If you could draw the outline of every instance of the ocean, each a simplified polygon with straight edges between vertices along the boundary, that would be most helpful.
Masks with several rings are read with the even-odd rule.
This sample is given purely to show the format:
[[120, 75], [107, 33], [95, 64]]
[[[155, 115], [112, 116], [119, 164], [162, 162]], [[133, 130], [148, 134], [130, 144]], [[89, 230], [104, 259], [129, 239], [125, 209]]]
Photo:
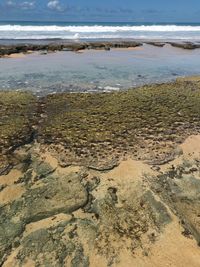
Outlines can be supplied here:
[[185, 40], [200, 41], [200, 23], [136, 23], [104, 23], [90, 22], [86, 23], [72, 22], [22, 22], [9, 21], [5, 22], [0, 22], [0, 40], [33, 40], [58, 39], [77, 40], [100, 39], [145, 39], [168, 40]]

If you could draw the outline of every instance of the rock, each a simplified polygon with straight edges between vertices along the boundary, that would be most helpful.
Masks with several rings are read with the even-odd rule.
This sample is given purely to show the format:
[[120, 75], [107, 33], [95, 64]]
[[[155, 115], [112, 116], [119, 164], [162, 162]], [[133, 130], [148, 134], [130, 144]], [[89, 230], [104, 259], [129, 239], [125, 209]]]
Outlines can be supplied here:
[[152, 45], [158, 47], [164, 47], [165, 45], [165, 43], [155, 42], [146, 42], [146, 44]]
[[[190, 161], [183, 161], [182, 165], [180, 165], [177, 170], [174, 167], [173, 174], [173, 180], [167, 178], [170, 176], [168, 172], [158, 176], [156, 180], [154, 176], [152, 182], [156, 184], [152, 187], [157, 193], [158, 184], [160, 184], [160, 188], [159, 193], [166, 202], [182, 221], [184, 221], [184, 228], [191, 233], [196, 240], [199, 245], [200, 241], [200, 219], [198, 216], [200, 208], [200, 202], [199, 204], [200, 194], [200, 180], [195, 178], [194, 174], [190, 170]], [[178, 170], [183, 170], [180, 172], [176, 171]], [[174, 184], [174, 180], [176, 181]]]
[[175, 148], [173, 152], [174, 156], [178, 156], [178, 157], [182, 155], [183, 155], [183, 149], [181, 147], [177, 147], [176, 150]]
[[[1, 208], [0, 227], [0, 260], [6, 251], [9, 252], [9, 249], [13, 240], [21, 235], [24, 229], [26, 224], [38, 221], [60, 213], [71, 213], [76, 210], [82, 207], [87, 204], [88, 198], [88, 194], [85, 188], [81, 184], [79, 175], [72, 173], [68, 175], [49, 175], [42, 179], [42, 184], [38, 187], [34, 188], [28, 187], [26, 192], [20, 198]], [[41, 246], [36, 246], [38, 250]], [[14, 219], [17, 214], [18, 218]], [[39, 243], [41, 240], [41, 236], [40, 238]]]
[[13, 154], [14, 158], [20, 163], [30, 163], [31, 161], [31, 153], [29, 152], [18, 149], [19, 150], [15, 150]]
[[19, 237], [23, 231], [25, 224], [22, 222], [13, 222], [14, 214], [10, 213], [10, 214], [3, 213], [7, 211], [6, 210], [1, 208], [0, 228], [0, 265], [3, 263], [6, 257], [6, 255], [8, 255], [12, 247], [12, 243], [14, 239]]
[[110, 51], [110, 47], [105, 46], [107, 47], [103, 48], [107, 51]]
[[191, 50], [198, 48], [200, 48], [200, 45], [188, 42], [182, 43], [174, 42], [170, 42], [168, 43], [172, 45], [171, 46], [175, 47], [180, 48]]
[[[189, 233], [200, 243], [200, 182], [198, 175], [200, 160], [183, 160], [183, 151], [174, 149], [179, 141], [199, 131], [199, 82], [176, 82], [171, 84], [151, 85], [136, 89], [106, 94], [67, 94], [63, 93], [47, 96], [38, 101], [29, 94], [12, 92], [0, 93], [0, 111], [1, 119], [0, 128], [1, 170], [8, 174], [10, 165], [15, 169], [23, 162], [27, 163], [25, 172], [11, 185], [13, 177], [8, 177], [9, 181], [5, 191], [15, 189], [17, 185], [22, 191], [18, 198], [11, 199], [9, 203], [0, 202], [0, 265], [3, 265], [9, 253], [16, 253], [14, 266], [26, 266], [28, 259], [33, 261], [36, 266], [51, 266], [52, 262], [56, 267], [69, 266], [89, 266], [89, 254], [94, 251], [110, 265], [119, 264], [119, 256], [125, 247], [131, 255], [142, 247], [148, 253], [149, 240], [153, 246], [162, 231], [175, 218], [181, 221], [188, 237]], [[72, 45], [46, 45], [33, 48], [54, 51], [68, 47], [75, 49], [94, 47], [99, 50], [108, 47], [129, 47], [140, 44], [129, 42], [101, 42], [97, 44], [83, 43]], [[65, 169], [52, 167], [44, 157], [47, 150], [67, 166], [65, 162], [72, 162], [73, 166]], [[154, 166], [144, 166], [142, 162], [137, 162], [138, 169], [132, 163], [126, 167], [114, 169], [120, 162], [133, 157], [151, 162]], [[166, 163], [179, 157], [170, 168]], [[23, 145], [30, 142], [29, 149]], [[39, 114], [32, 117], [32, 113]], [[45, 113], [42, 121], [40, 117]], [[158, 164], [165, 165], [160, 168]]]
[[5, 185], [1, 185], [0, 183], [0, 192], [7, 186]]
[[89, 169], [100, 171], [108, 171], [113, 169], [119, 165], [119, 161], [116, 159], [110, 159], [112, 160], [107, 160], [95, 162], [88, 166]]
[[54, 172], [56, 168], [54, 168], [49, 164], [45, 162], [39, 161], [36, 159], [35, 161], [34, 159], [32, 165], [33, 169], [39, 178], [42, 178]]
[[[21, 251], [18, 254], [18, 260], [23, 264], [21, 265], [25, 264], [27, 258], [32, 258], [33, 261], [39, 265], [37, 266], [52, 266], [52, 262], [54, 262], [55, 266], [61, 267], [64, 266], [64, 261], [68, 254], [69, 255], [74, 249], [74, 248], [73, 244], [68, 241], [69, 242], [65, 244], [62, 242], [60, 242], [61, 237], [58, 235], [54, 235], [51, 231], [49, 232], [45, 229], [39, 229], [26, 237], [22, 239], [21, 245], [22, 247]], [[43, 255], [42, 259], [38, 256], [40, 255], [38, 254]]]
[[8, 175], [11, 170], [12, 170], [13, 166], [10, 164], [8, 164], [8, 165], [2, 168], [0, 168], [0, 176], [3, 175]]
[[77, 174], [63, 175], [58, 176], [57, 174], [46, 176], [46, 178], [43, 178], [43, 185], [38, 188], [30, 189], [23, 197], [23, 205], [26, 205], [25, 212], [25, 220], [31, 222], [39, 220], [55, 215], [59, 213], [70, 213], [84, 206], [87, 202], [88, 197], [87, 193], [85, 189], [80, 182], [80, 178]]
[[100, 178], [95, 176], [91, 179], [92, 180], [86, 182], [86, 183], [85, 185], [83, 181], [82, 183], [84, 184], [85, 188], [87, 188], [88, 192], [92, 192], [93, 190], [97, 188], [100, 183]]
[[189, 171], [191, 172], [189, 173], [197, 172], [198, 170], [197, 166], [192, 166]]
[[144, 194], [143, 198], [145, 202], [146, 202], [149, 207], [149, 209], [153, 212], [150, 214], [154, 217], [152, 218], [157, 227], [162, 229], [163, 228], [172, 221], [172, 219], [166, 208], [163, 203], [160, 202], [155, 199], [151, 191], [148, 191]]
[[80, 246], [76, 251], [75, 255], [71, 262], [71, 267], [89, 267], [89, 258], [84, 256], [84, 252], [82, 247]]
[[160, 171], [160, 167], [158, 166], [153, 166], [150, 168], [154, 171]]
[[46, 50], [42, 51], [39, 53], [42, 55], [47, 55], [48, 53], [48, 51]]
[[15, 151], [14, 151], [13, 155], [14, 159], [14, 163], [15, 163], [17, 169], [22, 170], [20, 171], [25, 172], [29, 167], [31, 163], [31, 153], [26, 151], [21, 150], [17, 150]]
[[118, 201], [117, 192], [117, 188], [113, 187], [109, 187], [108, 190], [107, 190], [114, 204], [115, 202], [115, 205]]
[[0, 56], [4, 56], [13, 54], [14, 53], [26, 53], [29, 51], [40, 51], [41, 56], [42, 55], [46, 55], [50, 52], [61, 51], [76, 51], [88, 49], [104, 49], [109, 51], [111, 47], [124, 47], [124, 48], [141, 46], [143, 44], [142, 43], [131, 41], [125, 41], [121, 42], [115, 41], [111, 41], [113, 42], [95, 42], [87, 43], [81, 42], [75, 43], [69, 42], [65, 42], [61, 44], [57, 43], [51, 43], [43, 45], [41, 44], [33, 45], [29, 44], [23, 45], [8, 45], [0, 46]]

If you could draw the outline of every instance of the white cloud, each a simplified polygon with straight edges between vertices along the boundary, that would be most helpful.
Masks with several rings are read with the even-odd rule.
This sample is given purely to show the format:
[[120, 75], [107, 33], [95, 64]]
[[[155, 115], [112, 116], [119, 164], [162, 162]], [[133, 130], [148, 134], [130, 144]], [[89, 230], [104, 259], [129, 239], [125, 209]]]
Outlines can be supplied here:
[[21, 8], [26, 10], [30, 9], [34, 9], [35, 7], [35, 2], [30, 2], [27, 1], [23, 2], [20, 4]]
[[17, 6], [16, 5], [16, 3], [14, 1], [10, 0], [9, 0], [7, 1], [6, 2], [6, 6], [11, 7]]
[[48, 2], [47, 7], [52, 10], [59, 11], [64, 11], [64, 9], [61, 5], [59, 1], [60, 0], [52, 0]]
[[9, 0], [7, 1], [6, 2], [6, 6], [12, 8], [19, 8], [24, 10], [28, 10], [36, 8], [35, 7], [35, 2], [31, 1], [24, 1], [20, 3], [19, 3], [15, 1]]

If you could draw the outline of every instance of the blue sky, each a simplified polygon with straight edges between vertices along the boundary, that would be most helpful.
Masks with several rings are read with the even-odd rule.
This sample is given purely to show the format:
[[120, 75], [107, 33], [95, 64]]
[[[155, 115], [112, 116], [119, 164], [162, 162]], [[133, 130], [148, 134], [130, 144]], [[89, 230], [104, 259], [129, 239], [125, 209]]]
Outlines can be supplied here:
[[0, 20], [29, 20], [43, 21], [47, 20], [56, 21], [120, 21], [130, 22], [128, 21], [149, 22], [200, 22], [200, 0], [138, 0], [140, 1], [132, 0], [0, 0]]

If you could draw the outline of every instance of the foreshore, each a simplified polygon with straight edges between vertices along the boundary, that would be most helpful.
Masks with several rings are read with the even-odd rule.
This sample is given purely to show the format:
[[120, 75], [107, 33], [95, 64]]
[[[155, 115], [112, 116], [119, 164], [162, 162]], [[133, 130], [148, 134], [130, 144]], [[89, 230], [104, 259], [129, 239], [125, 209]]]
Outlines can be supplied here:
[[[160, 262], [165, 266], [198, 266], [200, 259], [199, 253], [200, 235], [199, 199], [200, 191], [199, 172], [200, 168], [200, 76], [182, 78], [170, 83], [147, 85], [134, 89], [109, 93], [63, 93], [37, 97], [30, 92], [0, 91], [0, 203], [1, 207], [0, 230], [0, 266], [41, 266], [55, 264], [52, 266], [76, 266], [80, 263], [84, 266], [137, 266], [160, 267]], [[139, 43], [126, 43], [117, 47], [140, 47]]]
[[7, 56], [12, 54], [23, 53], [28, 53], [38, 51], [47, 52], [66, 51], [74, 51], [76, 52], [82, 50], [94, 49], [97, 50], [106, 50], [108, 51], [113, 48], [133, 48], [141, 46], [144, 44], [148, 44], [159, 47], [163, 47], [168, 44], [174, 47], [179, 48], [191, 50], [200, 48], [200, 42], [182, 41], [168, 41], [144, 40], [127, 41], [123, 40], [109, 41], [88, 41], [90, 42], [82, 41], [68, 41], [56, 40], [52, 41], [48, 40], [26, 40], [28, 41], [20, 40], [14, 40], [12, 41], [0, 41], [0, 57]]

